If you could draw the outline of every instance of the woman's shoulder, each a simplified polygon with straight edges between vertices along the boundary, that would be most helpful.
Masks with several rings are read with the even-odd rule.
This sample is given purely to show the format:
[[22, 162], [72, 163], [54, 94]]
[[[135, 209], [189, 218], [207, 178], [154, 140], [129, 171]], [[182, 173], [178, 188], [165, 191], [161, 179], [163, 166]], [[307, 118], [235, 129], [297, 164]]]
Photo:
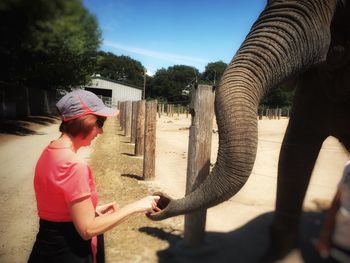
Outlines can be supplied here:
[[56, 180], [60, 181], [65, 180], [76, 177], [76, 175], [87, 175], [90, 173], [90, 169], [86, 161], [85, 161], [78, 157], [67, 160], [66, 160], [60, 164], [59, 171], [57, 174]]
[[48, 150], [51, 152], [51, 155], [53, 162], [57, 168], [60, 176], [69, 174], [76, 171], [80, 171], [80, 172], [88, 170], [89, 168], [87, 161], [79, 156], [77, 153], [68, 148], [52, 148]]

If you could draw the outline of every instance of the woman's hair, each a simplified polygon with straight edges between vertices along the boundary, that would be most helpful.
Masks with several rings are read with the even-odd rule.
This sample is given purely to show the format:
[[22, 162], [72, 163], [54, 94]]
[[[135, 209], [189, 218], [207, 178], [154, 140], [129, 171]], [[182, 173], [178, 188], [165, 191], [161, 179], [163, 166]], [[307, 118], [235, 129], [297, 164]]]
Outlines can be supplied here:
[[76, 137], [81, 134], [84, 139], [93, 129], [95, 125], [99, 127], [102, 128], [103, 124], [106, 119], [106, 117], [97, 116], [92, 114], [88, 114], [66, 122], [63, 121], [60, 126], [59, 129], [60, 132], [65, 133], [73, 137]]

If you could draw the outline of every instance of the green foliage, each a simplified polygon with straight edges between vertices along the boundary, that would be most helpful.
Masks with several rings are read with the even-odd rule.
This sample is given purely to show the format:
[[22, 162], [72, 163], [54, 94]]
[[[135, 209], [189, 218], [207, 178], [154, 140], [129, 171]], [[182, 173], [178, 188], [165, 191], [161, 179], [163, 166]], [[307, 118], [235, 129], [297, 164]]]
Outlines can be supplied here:
[[219, 62], [208, 63], [204, 71], [201, 75], [201, 83], [203, 83], [211, 85], [218, 85], [223, 73], [227, 66], [227, 64], [221, 61], [217, 61]]
[[268, 94], [264, 97], [260, 104], [266, 108], [266, 107], [271, 108], [278, 108], [289, 107], [291, 106], [295, 91], [294, 89], [289, 91], [287, 91], [281, 87], [276, 87], [278, 88], [271, 89]]
[[144, 77], [144, 68], [142, 64], [138, 61], [134, 60], [127, 56], [117, 56], [109, 52], [108, 53], [100, 51], [98, 54], [97, 64], [94, 71], [99, 74], [103, 77], [113, 80], [122, 82], [140, 87], [143, 87]]
[[95, 17], [84, 8], [80, 0], [3, 0], [0, 5], [0, 32], [2, 36], [0, 43], [0, 61], [2, 70], [0, 74], [0, 80], [10, 83], [32, 87], [37, 87], [49, 89], [54, 88], [64, 88], [84, 84], [93, 72], [96, 56], [96, 52], [101, 40], [101, 34]]
[[146, 87], [146, 97], [157, 98], [172, 103], [176, 103], [186, 105], [189, 101], [189, 97], [181, 94], [184, 89], [190, 89], [190, 85], [194, 84], [198, 79], [199, 74], [198, 70], [192, 67], [183, 65], [176, 65], [165, 69], [163, 68], [157, 71], [151, 80]]
[[213, 85], [218, 83], [223, 73], [227, 66], [227, 64], [221, 61], [217, 62], [209, 63], [202, 74], [199, 74], [198, 70], [192, 67], [183, 65], [176, 65], [167, 69], [162, 68], [156, 72], [151, 81], [147, 81], [146, 92], [146, 97], [156, 98], [163, 101], [167, 101], [171, 103], [177, 103], [186, 105], [190, 102], [189, 94], [185, 95], [183, 94], [183, 90], [190, 91], [194, 83]]

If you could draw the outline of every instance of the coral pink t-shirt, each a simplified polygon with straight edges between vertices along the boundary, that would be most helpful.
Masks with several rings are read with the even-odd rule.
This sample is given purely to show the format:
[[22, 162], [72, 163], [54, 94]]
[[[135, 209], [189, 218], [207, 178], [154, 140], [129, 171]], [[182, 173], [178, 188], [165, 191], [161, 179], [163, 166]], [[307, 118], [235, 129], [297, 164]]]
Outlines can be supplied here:
[[55, 147], [50, 144], [43, 151], [36, 165], [35, 171], [34, 184], [38, 214], [41, 219], [57, 222], [65, 222], [72, 221], [69, 210], [69, 203], [84, 197], [90, 196], [94, 207], [96, 207], [98, 201], [98, 197], [91, 171], [86, 161], [82, 159], [69, 147]]

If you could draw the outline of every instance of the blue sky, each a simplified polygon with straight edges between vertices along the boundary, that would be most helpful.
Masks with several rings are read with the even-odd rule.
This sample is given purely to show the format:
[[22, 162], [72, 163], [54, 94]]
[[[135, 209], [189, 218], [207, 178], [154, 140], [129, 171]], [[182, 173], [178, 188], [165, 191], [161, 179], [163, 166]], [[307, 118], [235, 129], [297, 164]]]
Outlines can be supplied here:
[[221, 61], [229, 63], [247, 34], [251, 26], [266, 4], [266, 0], [218, 0], [214, 1], [204, 0], [200, 1], [188, 0], [83, 0], [85, 7], [97, 17], [102, 32], [103, 42], [100, 50], [112, 52], [116, 55], [125, 55], [141, 62], [151, 76], [159, 69], [175, 65], [185, 65], [192, 66], [203, 72], [207, 63]]

